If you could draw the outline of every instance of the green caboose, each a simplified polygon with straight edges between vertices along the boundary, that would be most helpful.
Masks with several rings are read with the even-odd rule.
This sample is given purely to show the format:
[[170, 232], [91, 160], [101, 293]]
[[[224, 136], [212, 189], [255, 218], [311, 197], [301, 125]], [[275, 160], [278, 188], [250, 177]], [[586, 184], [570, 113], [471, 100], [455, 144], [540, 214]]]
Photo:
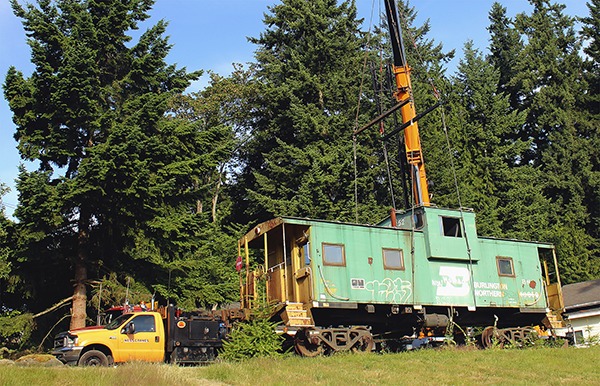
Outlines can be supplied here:
[[[371, 350], [373, 339], [383, 341], [429, 336], [439, 338], [448, 334], [448, 326], [464, 334], [467, 327], [495, 327], [513, 335], [518, 328], [546, 323], [549, 328], [559, 317], [562, 303], [553, 245], [542, 243], [477, 237], [475, 215], [472, 211], [419, 207], [412, 211], [396, 213], [377, 225], [363, 225], [317, 220], [282, 217], [259, 224], [239, 242], [248, 258], [252, 249], [261, 249], [258, 260], [264, 265], [260, 270], [266, 279], [265, 296], [274, 307], [273, 318], [280, 319], [286, 332], [294, 334], [298, 331], [297, 344], [315, 353], [328, 348], [334, 351], [357, 347]], [[257, 298], [256, 273], [248, 271], [242, 286], [243, 308], [251, 309], [253, 299]]]
[[[416, 115], [410, 76], [411, 69], [406, 60], [395, 2], [384, 0], [393, 58], [391, 72], [396, 84], [393, 95], [397, 103], [389, 110], [353, 132], [353, 137], [400, 111], [403, 123], [381, 137], [384, 141], [403, 131], [402, 147], [406, 156], [407, 176], [412, 186], [412, 210], [401, 212], [392, 211], [390, 218], [376, 225], [362, 225], [307, 219], [280, 217], [258, 225], [239, 241], [240, 259], [245, 254], [246, 272], [240, 281], [242, 308], [251, 311], [262, 287], [257, 280], [265, 277], [264, 295], [273, 307], [272, 318], [282, 320], [282, 332], [293, 335], [296, 350], [303, 355], [315, 355], [323, 351], [358, 350], [370, 351], [378, 343], [391, 347], [397, 344], [407, 347], [438, 341], [451, 335], [456, 340], [471, 338], [478, 329], [482, 344], [488, 347], [495, 340], [501, 344], [521, 342], [529, 334], [560, 323], [563, 305], [554, 247], [549, 244], [478, 237], [473, 211], [441, 209], [431, 204], [417, 121], [436, 106]], [[261, 250], [254, 260], [262, 262], [263, 268], [250, 271], [250, 249]]]

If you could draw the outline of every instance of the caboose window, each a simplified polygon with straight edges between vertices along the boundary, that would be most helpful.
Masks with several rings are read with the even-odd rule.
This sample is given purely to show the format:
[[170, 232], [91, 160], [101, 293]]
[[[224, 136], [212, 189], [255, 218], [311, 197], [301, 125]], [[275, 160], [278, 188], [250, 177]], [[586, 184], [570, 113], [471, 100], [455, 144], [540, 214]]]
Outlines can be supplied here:
[[497, 264], [498, 272], [499, 276], [502, 276], [515, 277], [514, 270], [513, 262], [512, 258], [508, 257], [504, 257], [498, 256], [497, 259]]
[[445, 217], [441, 217], [441, 230], [443, 235], [449, 237], [462, 237], [462, 233], [461, 229], [460, 218], [450, 217]]
[[404, 270], [403, 253], [402, 249], [389, 249], [383, 248], [383, 253], [384, 269], [395, 270]]
[[323, 251], [323, 264], [326, 265], [341, 266], [345, 266], [345, 258], [344, 245], [340, 244], [334, 244], [322, 243]]
[[310, 252], [310, 243], [307, 242], [303, 247], [304, 262], [305, 265], [309, 266], [311, 261]]

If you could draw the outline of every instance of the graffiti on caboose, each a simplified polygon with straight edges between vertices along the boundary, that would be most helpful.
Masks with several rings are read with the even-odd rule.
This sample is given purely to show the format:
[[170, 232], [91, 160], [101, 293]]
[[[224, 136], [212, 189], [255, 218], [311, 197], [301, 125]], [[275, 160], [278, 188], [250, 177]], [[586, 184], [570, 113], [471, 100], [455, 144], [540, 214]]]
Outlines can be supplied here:
[[372, 299], [398, 304], [408, 300], [412, 293], [411, 282], [398, 278], [394, 279], [388, 278], [381, 280], [374, 280], [366, 282], [362, 279], [353, 279], [353, 289], [363, 289], [370, 292]]

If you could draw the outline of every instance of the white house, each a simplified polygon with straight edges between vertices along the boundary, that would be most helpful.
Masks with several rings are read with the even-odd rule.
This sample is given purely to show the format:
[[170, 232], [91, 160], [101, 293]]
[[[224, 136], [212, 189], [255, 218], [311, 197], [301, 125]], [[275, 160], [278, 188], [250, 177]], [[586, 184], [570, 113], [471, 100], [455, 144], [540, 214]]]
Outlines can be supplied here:
[[574, 340], [576, 345], [590, 343], [600, 344], [600, 279], [584, 282], [571, 284], [563, 286], [562, 289], [565, 306], [566, 323], [568, 327], [566, 333], [573, 334]]

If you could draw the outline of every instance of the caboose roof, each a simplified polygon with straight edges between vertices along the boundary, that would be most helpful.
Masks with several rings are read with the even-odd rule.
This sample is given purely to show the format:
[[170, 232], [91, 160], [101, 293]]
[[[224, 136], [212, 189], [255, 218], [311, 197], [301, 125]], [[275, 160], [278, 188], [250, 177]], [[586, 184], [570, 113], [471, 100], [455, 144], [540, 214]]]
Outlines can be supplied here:
[[[389, 216], [376, 224], [364, 224], [307, 218], [303, 218], [288, 216], [281, 216], [266, 221], [255, 226], [249, 231], [238, 241], [240, 245], [244, 244], [246, 239], [249, 243], [273, 229], [285, 224], [305, 225], [308, 226], [319, 223], [336, 224], [342, 224], [350, 226], [373, 228], [385, 228], [389, 229], [391, 226], [391, 217]], [[429, 207], [418, 207], [413, 210], [400, 211], [396, 211], [397, 218], [411, 218], [413, 214], [419, 212], [424, 213], [426, 217], [431, 218], [438, 216], [461, 217], [464, 219], [466, 224], [470, 224], [475, 228], [475, 213], [471, 208], [453, 209], [431, 206]], [[476, 236], [480, 239], [495, 240], [531, 243], [538, 244], [540, 247], [553, 249], [553, 245], [549, 243], [534, 241], [492, 237], [486, 236]]]

